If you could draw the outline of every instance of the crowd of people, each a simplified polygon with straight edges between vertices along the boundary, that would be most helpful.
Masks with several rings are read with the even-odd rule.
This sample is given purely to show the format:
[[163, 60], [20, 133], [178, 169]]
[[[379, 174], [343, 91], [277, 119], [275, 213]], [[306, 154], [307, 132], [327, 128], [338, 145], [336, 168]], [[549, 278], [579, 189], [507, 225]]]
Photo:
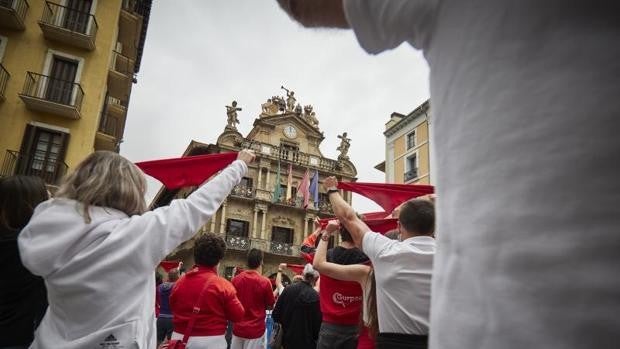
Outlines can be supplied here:
[[[41, 180], [19, 176], [0, 179], [0, 330], [0, 348], [156, 348], [158, 326], [161, 338], [186, 342], [189, 349], [226, 347], [225, 332], [231, 321], [235, 348], [255, 348], [264, 332], [264, 312], [271, 307], [284, 348], [477, 348], [614, 348], [619, 340], [620, 280], [617, 276], [620, 216], [619, 116], [620, 56], [618, 13], [615, 2], [559, 1], [510, 3], [503, 1], [457, 1], [279, 0], [280, 5], [293, 19], [308, 27], [352, 28], [363, 49], [375, 54], [407, 43], [422, 50], [431, 67], [430, 79], [437, 178], [438, 248], [435, 256], [435, 203], [421, 199], [408, 200], [399, 208], [397, 240], [372, 232], [340, 195], [335, 177], [324, 181], [336, 218], [316, 235], [313, 265], [305, 267], [299, 281], [277, 291], [278, 301], [260, 274], [261, 252], [251, 251], [247, 270], [230, 283], [216, 273], [226, 243], [213, 234], [202, 235], [195, 244], [195, 266], [172, 285], [159, 327], [155, 319], [156, 284], [153, 270], [177, 245], [193, 236], [214, 214], [235, 185], [240, 183], [255, 155], [250, 151], [240, 151], [237, 160], [186, 198], [147, 212], [144, 175], [134, 164], [112, 152], [95, 152], [77, 166], [51, 199]], [[327, 240], [340, 230], [341, 245], [328, 252]]]
[[[147, 212], [144, 202], [144, 178], [136, 166], [114, 152], [97, 152], [89, 156], [66, 179], [51, 199], [41, 179], [21, 176], [2, 178], [0, 182], [2, 239], [4, 276], [19, 284], [19, 289], [2, 287], [2, 330], [17, 329], [13, 337], [3, 336], [0, 348], [88, 348], [114, 344], [150, 348], [182, 341], [190, 348], [218, 348], [249, 349], [266, 347], [266, 315], [272, 310], [272, 319], [281, 332], [281, 346], [285, 348], [341, 348], [406, 347], [413, 342], [426, 346], [430, 291], [430, 263], [434, 250], [433, 236], [434, 218], [433, 203], [418, 198], [399, 206], [400, 242], [371, 231], [340, 195], [335, 177], [329, 177], [324, 184], [337, 217], [323, 228], [317, 221], [317, 229], [304, 242], [303, 249], [312, 260], [289, 286], [282, 285], [282, 273], [287, 264], [280, 264], [275, 284], [262, 275], [264, 251], [250, 248], [247, 257], [247, 268], [229, 281], [218, 275], [218, 267], [226, 252], [225, 240], [214, 233], [201, 234], [194, 242], [194, 267], [180, 275], [180, 267], [169, 271], [165, 282], [156, 282], [153, 272], [163, 258], [207, 221], [245, 173], [254, 156], [251, 151], [242, 150], [237, 160], [185, 199], [175, 200], [170, 205]], [[340, 234], [339, 245], [328, 250], [327, 243], [335, 232]], [[226, 331], [231, 328], [233, 338], [227, 342]]]

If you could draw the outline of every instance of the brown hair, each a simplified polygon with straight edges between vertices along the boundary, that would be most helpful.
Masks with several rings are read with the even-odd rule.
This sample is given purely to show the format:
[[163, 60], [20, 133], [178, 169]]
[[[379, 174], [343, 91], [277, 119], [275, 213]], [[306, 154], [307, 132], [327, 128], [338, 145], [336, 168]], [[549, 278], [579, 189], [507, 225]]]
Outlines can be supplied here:
[[367, 299], [368, 303], [367, 307], [368, 313], [368, 325], [369, 334], [371, 338], [376, 338], [379, 332], [378, 315], [377, 305], [376, 284], [376, 280], [374, 274], [374, 269], [371, 268], [371, 270], [368, 276], [368, 280], [370, 281], [370, 286], [368, 292], [368, 297]]
[[40, 203], [48, 199], [48, 192], [42, 179], [38, 177], [18, 175], [0, 179], [0, 229], [4, 231], [20, 231], [26, 226], [33, 214], [35, 207]]
[[140, 169], [127, 159], [113, 152], [107, 151], [98, 151], [91, 154], [77, 166], [74, 172], [64, 179], [63, 183], [56, 194], [56, 197], [75, 200], [83, 205], [83, 214], [86, 223], [90, 223], [89, 206], [95, 206], [108, 207], [120, 210], [129, 216], [143, 213], [147, 210], [144, 196], [146, 189], [146, 181]]
[[210, 267], [216, 266], [224, 257], [226, 249], [226, 243], [221, 237], [212, 233], [207, 233], [197, 238], [194, 246], [194, 255], [195, 263], [198, 265]]
[[400, 209], [399, 218], [399, 222], [406, 232], [416, 235], [431, 235], [434, 233], [435, 225], [435, 215], [434, 204], [428, 200], [418, 199], [414, 199], [404, 203]]

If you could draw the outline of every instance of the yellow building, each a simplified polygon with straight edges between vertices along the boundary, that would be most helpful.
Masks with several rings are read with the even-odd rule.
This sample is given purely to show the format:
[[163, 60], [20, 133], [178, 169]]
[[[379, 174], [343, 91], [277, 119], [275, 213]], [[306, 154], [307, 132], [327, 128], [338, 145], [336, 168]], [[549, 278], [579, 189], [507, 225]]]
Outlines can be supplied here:
[[41, 176], [49, 185], [53, 185], [70, 169], [95, 150], [107, 150], [118, 151], [122, 140], [132, 84], [139, 69], [152, 0], [57, 0], [53, 2], [40, 0], [0, 0], [0, 158], [2, 162], [0, 176], [23, 174]]
[[[311, 197], [308, 208], [302, 208], [300, 200], [295, 198], [297, 189], [307, 170], [311, 179], [318, 172], [320, 184], [328, 176], [336, 176], [342, 181], [355, 181], [356, 170], [347, 155], [349, 139], [341, 140], [340, 155], [337, 160], [325, 158], [319, 147], [324, 138], [311, 106], [293, 108], [286, 105], [283, 97], [274, 97], [262, 105], [262, 112], [254, 122], [254, 127], [245, 137], [236, 130], [236, 112], [229, 111], [229, 123], [214, 145], [191, 141], [183, 156], [236, 151], [246, 148], [253, 149], [258, 156], [240, 185], [236, 187], [212, 219], [198, 233], [212, 232], [221, 235], [227, 243], [228, 251], [220, 266], [220, 274], [230, 278], [235, 266], [245, 267], [247, 249], [258, 248], [266, 252], [263, 273], [268, 276], [276, 272], [279, 263], [304, 263], [300, 256], [300, 250], [303, 239], [313, 231], [313, 219], [333, 216], [327, 195], [319, 183], [318, 203]], [[188, 196], [195, 188], [184, 188], [172, 191], [162, 188], [151, 204], [152, 208], [168, 205], [172, 199]], [[190, 268], [193, 264], [193, 239], [180, 246], [168, 257], [181, 260]], [[286, 199], [289, 165], [292, 171], [291, 199]], [[274, 197], [277, 182], [282, 194], [280, 198]], [[351, 201], [351, 193], [344, 193], [346, 200]]]
[[386, 124], [386, 129], [384, 133], [386, 140], [386, 160], [375, 167], [386, 174], [386, 183], [425, 184], [432, 184], [431, 171], [431, 146], [429, 141], [430, 109], [429, 99], [409, 114], [405, 115], [393, 112], [390, 119]]

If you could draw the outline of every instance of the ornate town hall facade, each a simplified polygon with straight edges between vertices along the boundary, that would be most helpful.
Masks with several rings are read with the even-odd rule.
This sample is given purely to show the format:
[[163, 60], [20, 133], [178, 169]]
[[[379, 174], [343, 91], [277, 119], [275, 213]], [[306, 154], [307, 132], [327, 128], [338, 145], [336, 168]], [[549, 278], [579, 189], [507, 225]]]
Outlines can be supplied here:
[[[303, 107], [296, 103], [294, 92], [286, 90], [287, 97], [274, 96], [262, 105], [262, 112], [254, 122], [252, 130], [245, 137], [236, 129], [238, 108], [236, 101], [226, 107], [228, 119], [227, 125], [215, 144], [208, 144], [192, 141], [183, 156], [228, 152], [249, 148], [255, 151], [257, 159], [250, 167], [247, 175], [226, 200], [216, 214], [197, 234], [212, 232], [221, 235], [227, 243], [228, 251], [220, 266], [220, 274], [230, 278], [235, 266], [245, 267], [245, 258], [248, 248], [258, 248], [265, 251], [264, 275], [270, 275], [275, 272], [279, 263], [302, 263], [299, 253], [302, 242], [313, 229], [313, 219], [327, 217], [333, 214], [322, 185], [318, 185], [318, 201], [311, 197], [307, 208], [303, 208], [303, 200], [296, 195], [297, 189], [307, 171], [310, 178], [318, 173], [320, 184], [327, 176], [335, 176], [341, 181], [354, 181], [357, 173], [347, 154], [350, 144], [346, 133], [340, 136], [339, 156], [337, 160], [325, 158], [319, 149], [324, 137], [319, 127], [319, 123], [311, 105]], [[186, 188], [172, 191], [162, 188], [152, 203], [153, 208], [169, 204], [172, 199], [188, 196], [195, 188]], [[192, 251], [193, 239], [184, 243], [171, 254], [170, 259], [181, 259], [189, 268], [193, 263]], [[344, 193], [346, 200], [351, 201], [350, 193]], [[292, 178], [289, 182], [289, 168]]]

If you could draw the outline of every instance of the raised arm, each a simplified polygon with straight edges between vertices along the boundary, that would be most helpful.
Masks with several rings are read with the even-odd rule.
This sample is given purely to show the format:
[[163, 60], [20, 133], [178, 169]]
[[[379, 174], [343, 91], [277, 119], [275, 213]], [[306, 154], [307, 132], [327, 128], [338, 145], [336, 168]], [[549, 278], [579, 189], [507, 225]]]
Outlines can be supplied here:
[[342, 197], [337, 189], [338, 182], [335, 177], [328, 177], [323, 184], [327, 191], [333, 211], [339, 220], [347, 229], [350, 233], [356, 246], [360, 248], [362, 247], [362, 242], [364, 234], [370, 231], [370, 229], [357, 215], [353, 209]]
[[367, 276], [370, 271], [370, 267], [365, 265], [356, 264], [350, 265], [341, 265], [329, 262], [326, 260], [328, 241], [331, 236], [339, 227], [338, 221], [332, 219], [328, 224], [319, 242], [315, 255], [313, 263], [314, 268], [319, 271], [320, 274], [336, 279], [346, 281], [355, 281], [361, 284], [365, 282]]
[[159, 208], [139, 216], [130, 217], [126, 223], [126, 230], [134, 233], [131, 242], [135, 244], [136, 252], [144, 251], [136, 254], [140, 261], [150, 264], [154, 267], [168, 254], [181, 243], [191, 238], [213, 215], [219, 208], [234, 187], [247, 172], [248, 164], [254, 160], [255, 156], [252, 151], [242, 150], [236, 160], [219, 174], [195, 191], [188, 198], [173, 200], [169, 206]]
[[290, 17], [306, 27], [319, 27], [342, 28], [348, 28], [350, 27], [346, 19], [343, 4], [343, 0], [277, 0], [281, 7]]

